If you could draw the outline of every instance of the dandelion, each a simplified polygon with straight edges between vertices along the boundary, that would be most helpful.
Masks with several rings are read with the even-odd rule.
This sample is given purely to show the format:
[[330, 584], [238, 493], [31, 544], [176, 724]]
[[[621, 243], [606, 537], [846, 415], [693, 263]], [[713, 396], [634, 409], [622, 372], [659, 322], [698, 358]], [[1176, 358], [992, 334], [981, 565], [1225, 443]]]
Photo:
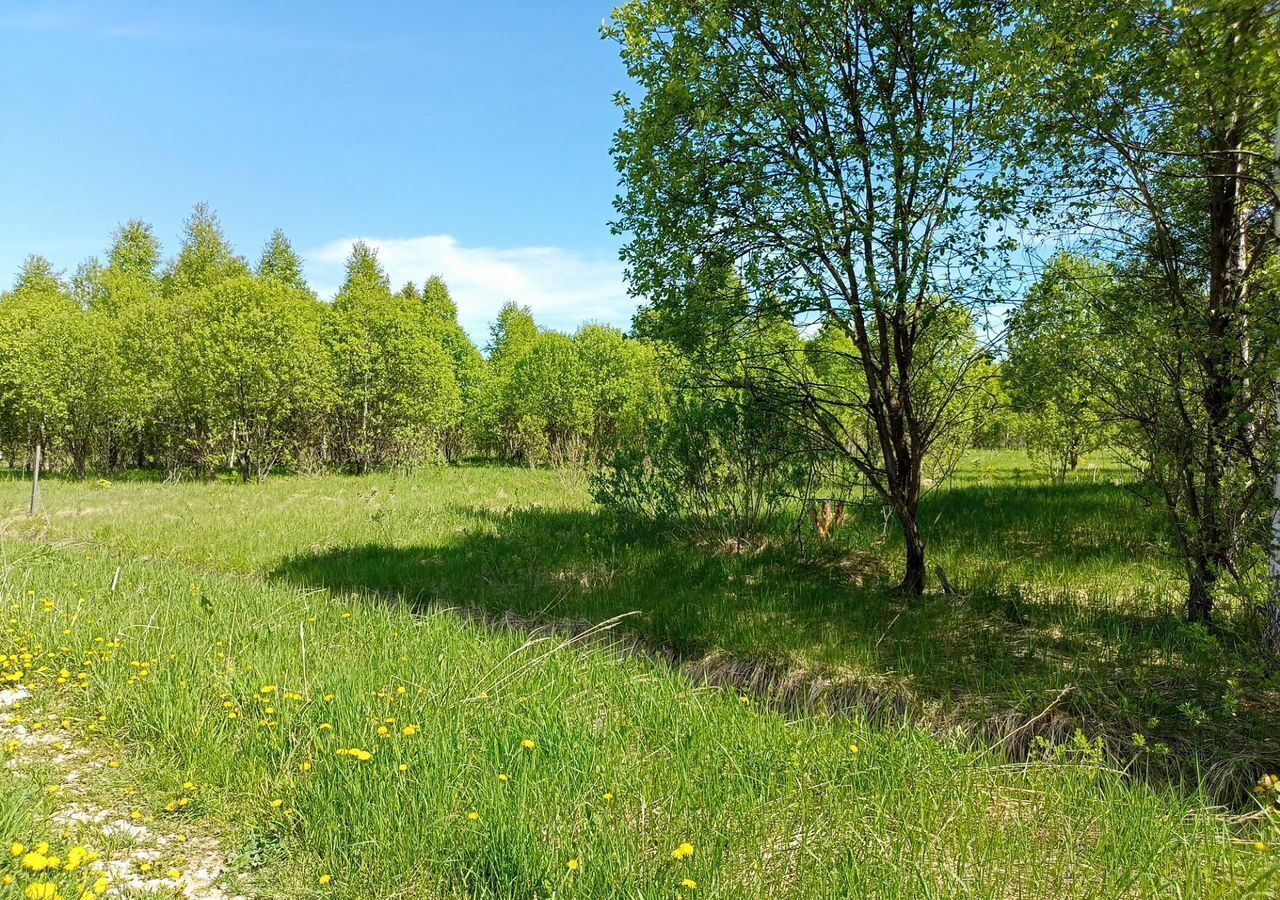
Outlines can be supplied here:
[[415, 725], [406, 725], [402, 731], [402, 735], [406, 737], [410, 737], [418, 733], [419, 727]]
[[509, 781], [509, 776], [505, 773], [500, 773], [498, 776], [498, 780], [505, 783]]
[[690, 858], [694, 855], [695, 849], [691, 843], [683, 842], [675, 849], [671, 853], [672, 858], [676, 860], [684, 860]]
[[49, 882], [31, 883], [25, 890], [23, 895], [26, 900], [60, 900], [61, 895], [56, 884]]
[[196, 784], [189, 780], [183, 784], [184, 789], [190, 791], [195, 791], [198, 789]]
[[398, 770], [402, 773], [407, 771], [409, 767], [403, 763], [398, 766]]
[[272, 808], [277, 809], [283, 806], [283, 799], [273, 799], [270, 804]]
[[680, 883], [681, 887], [687, 890], [692, 890], [696, 889], [697, 885], [693, 879], [685, 878]]
[[1254, 845], [1254, 849], [1258, 852], [1264, 852], [1268, 849], [1268, 845], [1264, 842], [1260, 841], [1256, 841]]
[[380, 726], [377, 730], [378, 737], [386, 740], [390, 733], [389, 729], [385, 726]]
[[535, 749], [536, 745], [535, 741], [528, 739], [524, 739], [521, 743], [522, 748], [526, 750], [531, 750]]
[[43, 872], [48, 866], [48, 860], [44, 853], [38, 850], [24, 854], [21, 859], [21, 865], [23, 869], [35, 873]]
[[613, 802], [614, 798], [614, 794], [611, 792], [607, 792], [602, 795], [602, 799], [607, 803]]
[[301, 772], [310, 772], [312, 769], [312, 763], [309, 761], [303, 761], [299, 767]]
[[332, 880], [331, 875], [327, 874], [324, 874], [319, 877], [318, 882], [321, 886], [329, 885]]
[[25, 844], [14, 842], [10, 848], [10, 853], [13, 858], [21, 857], [25, 851]]
[[860, 752], [859, 746], [855, 743], [849, 743], [849, 749], [851, 753], [856, 754]]
[[467, 814], [468, 820], [473, 822], [478, 821], [480, 817], [478, 811], [472, 811]]
[[570, 872], [575, 872], [579, 871], [580, 867], [579, 860], [576, 858], [572, 858], [568, 860], [567, 867]]

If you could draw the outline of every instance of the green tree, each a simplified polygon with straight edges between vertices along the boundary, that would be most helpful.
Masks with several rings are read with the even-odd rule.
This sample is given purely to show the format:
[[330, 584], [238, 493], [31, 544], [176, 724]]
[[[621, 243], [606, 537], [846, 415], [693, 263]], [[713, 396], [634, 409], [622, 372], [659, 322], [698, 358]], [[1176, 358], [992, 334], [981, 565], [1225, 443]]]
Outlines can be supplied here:
[[295, 460], [332, 401], [332, 377], [322, 338], [321, 325], [324, 309], [309, 292], [274, 279], [240, 276], [204, 291], [198, 299], [198, 358], [201, 375], [208, 380], [211, 397], [221, 418], [220, 431], [230, 437], [230, 455], [244, 480], [264, 480], [275, 464]]
[[509, 387], [514, 367], [538, 340], [539, 330], [530, 310], [513, 302], [506, 302], [490, 328], [490, 340], [487, 348], [488, 358], [484, 379], [473, 394], [475, 398], [473, 414], [477, 421], [482, 449], [509, 460], [522, 459], [521, 445], [528, 442], [519, 434], [517, 419], [509, 402]]
[[451, 459], [459, 459], [473, 447], [482, 443], [478, 431], [480, 423], [474, 412], [483, 399], [486, 368], [484, 358], [458, 321], [458, 312], [447, 286], [440, 276], [434, 274], [428, 278], [421, 293], [422, 308], [427, 330], [441, 345], [452, 360], [454, 376], [461, 394], [463, 408], [473, 414], [461, 416], [458, 422], [446, 435], [445, 454]]
[[264, 248], [257, 266], [256, 274], [260, 279], [283, 285], [296, 291], [311, 293], [302, 271], [302, 262], [288, 238], [281, 229], [275, 229]]
[[62, 435], [69, 421], [70, 407], [84, 387], [76, 382], [82, 372], [75, 357], [85, 343], [83, 332], [84, 313], [50, 263], [41, 256], [29, 256], [24, 262], [12, 291], [0, 297], [0, 408], [7, 453], [11, 458], [38, 445], [48, 448]]
[[1191, 621], [1210, 621], [1221, 579], [1237, 577], [1264, 533], [1275, 456], [1270, 431], [1273, 379], [1277, 365], [1274, 296], [1258, 279], [1276, 250], [1267, 215], [1277, 204], [1268, 179], [1273, 152], [1271, 140], [1280, 110], [1280, 12], [1272, 0], [1206, 0], [1188, 5], [1152, 0], [1025, 0], [1023, 17], [1011, 31], [1022, 62], [1011, 74], [1010, 91], [1025, 96], [1026, 132], [1060, 164], [1044, 184], [1043, 204], [1071, 218], [1093, 254], [1116, 265], [1117, 287], [1104, 324], [1128, 350], [1124, 364], [1115, 369], [1108, 398], [1116, 411], [1118, 440], [1142, 462], [1142, 471], [1164, 503], [1176, 552], [1188, 579], [1187, 616]]
[[373, 250], [358, 242], [349, 257], [347, 277], [326, 324], [325, 339], [331, 355], [337, 390], [336, 431], [344, 461], [357, 471], [388, 464], [401, 465], [440, 455], [443, 436], [460, 414], [461, 398], [450, 358], [425, 327], [420, 303], [393, 296]]
[[216, 214], [204, 203], [198, 203], [184, 224], [184, 240], [178, 255], [164, 275], [163, 286], [165, 294], [173, 296], [210, 287], [221, 281], [249, 274], [248, 264], [236, 254], [226, 238]]
[[[988, 49], [1001, 34], [1000, 4], [895, 0], [800, 5], [784, 0], [688, 4], [671, 0], [632, 0], [618, 9], [605, 34], [616, 39], [629, 74], [644, 90], [635, 106], [623, 98], [625, 121], [615, 140], [615, 157], [624, 185], [616, 228], [629, 236], [624, 251], [633, 290], [658, 305], [678, 306], [708, 262], [735, 270], [746, 292], [746, 317], [766, 320], [778, 316], [814, 328], [832, 326], [848, 337], [866, 399], [812, 382], [803, 347], [756, 356], [745, 368], [746, 381], [770, 390], [774, 413], [788, 418], [818, 455], [842, 457], [893, 511], [905, 540], [904, 590], [918, 595], [926, 582], [925, 545], [917, 515], [928, 457], [943, 441], [967, 378], [962, 372], [926, 399], [917, 390], [930, 354], [920, 348], [945, 346], [931, 331], [952, 327], [945, 309], [990, 298], [989, 257], [1004, 245], [997, 233], [1016, 191], [1011, 168], [994, 159], [1004, 145], [1005, 108], [988, 64]], [[847, 429], [844, 410], [860, 403], [872, 425], [870, 442], [861, 427]], [[962, 368], [987, 365], [987, 354], [977, 346]]]
[[1050, 261], [1019, 307], [1010, 316], [1007, 329], [1008, 358], [1001, 374], [1011, 402], [1024, 424], [1025, 440], [1030, 451], [1047, 462], [1054, 481], [1061, 484], [1069, 470], [1076, 469], [1081, 455], [1102, 446], [1107, 436], [1108, 407], [1100, 381], [1103, 365], [1115, 361], [1107, 349], [1099, 313], [1100, 301], [1112, 285], [1113, 272], [1078, 255], [1057, 254]]

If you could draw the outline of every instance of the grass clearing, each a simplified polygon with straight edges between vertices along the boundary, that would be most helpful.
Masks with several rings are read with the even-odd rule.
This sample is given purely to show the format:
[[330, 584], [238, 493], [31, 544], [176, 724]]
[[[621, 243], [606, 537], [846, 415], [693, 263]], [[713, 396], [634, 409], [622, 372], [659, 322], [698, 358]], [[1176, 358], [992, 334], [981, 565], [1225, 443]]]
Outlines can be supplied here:
[[[1131, 555], [1143, 513], [1108, 472], [1066, 489], [1064, 505], [1036, 510], [1036, 478], [1003, 458], [970, 467], [934, 504], [965, 504], [939, 519], [935, 549], [968, 598], [931, 597], [913, 606], [885, 592], [874, 562], [894, 555], [866, 517], [844, 532], [845, 554], [816, 556], [798, 577], [785, 578], [781, 550], [728, 554], [628, 531], [590, 510], [582, 492], [554, 473], [480, 467], [355, 478], [280, 479], [265, 485], [50, 482], [37, 533], [15, 516], [0, 544], [0, 566], [11, 625], [0, 654], [35, 692], [34, 703], [123, 762], [113, 776], [136, 790], [140, 811], [168, 830], [208, 828], [220, 834], [229, 872], [267, 896], [542, 897], [815, 897], [1272, 896], [1280, 878], [1267, 820], [1236, 822], [1205, 812], [1206, 795], [1116, 774], [1090, 743], [1068, 749], [1062, 764], [1005, 765], [961, 735], [905, 725], [873, 726], [862, 715], [782, 717], [753, 697], [705, 687], [648, 659], [552, 631], [494, 628], [449, 610], [461, 605], [596, 622], [641, 609], [615, 628], [691, 654], [717, 650], [809, 669], [836, 669], [891, 680], [943, 717], [990, 708], [1044, 709], [1052, 691], [1092, 673], [1099, 687], [1129, 664], [1125, 653], [1184, 655], [1190, 639], [1140, 612], [1172, 578], [1155, 551]], [[993, 526], [1044, 549], [1039, 556], [965, 538]], [[1113, 601], [1071, 614], [1062, 598], [1074, 590]], [[1070, 668], [1072, 641], [1104, 651]], [[1110, 643], [1146, 633], [1149, 641], [1136, 650]], [[4, 505], [19, 505], [22, 485], [8, 483]], [[1094, 573], [1106, 571], [1107, 586], [1089, 591]], [[692, 857], [672, 856], [687, 841]]]
[[622, 524], [592, 508], [583, 483], [556, 472], [493, 467], [447, 468], [416, 473], [279, 479], [249, 488], [230, 480], [193, 484], [56, 482], [46, 490], [44, 519], [33, 526], [22, 515], [24, 485], [0, 484], [12, 533], [86, 542], [129, 556], [174, 561], [201, 571], [235, 572], [333, 592], [408, 602], [421, 609], [459, 607], [592, 624], [627, 615], [624, 628], [660, 654], [696, 663], [697, 671], [766, 687], [847, 681], [849, 691], [943, 731], [957, 725], [992, 743], [1016, 728], [1015, 757], [1038, 734], [1060, 742], [1080, 728], [1132, 771], [1209, 789], [1215, 800], [1240, 806], [1262, 773], [1280, 771], [1280, 683], [1259, 666], [1240, 615], [1224, 609], [1226, 627], [1216, 635], [1181, 622], [1182, 584], [1164, 552], [1158, 514], [1138, 501], [1126, 469], [1103, 456], [1087, 460], [1065, 485], [1053, 486], [1017, 452], [971, 452], [950, 482], [933, 493], [924, 508], [931, 553], [962, 594], [908, 601], [892, 592], [899, 555], [893, 531], [875, 509], [858, 510], [832, 546], [796, 549], [782, 541], [735, 553], [730, 542], [704, 536], [699, 542]]

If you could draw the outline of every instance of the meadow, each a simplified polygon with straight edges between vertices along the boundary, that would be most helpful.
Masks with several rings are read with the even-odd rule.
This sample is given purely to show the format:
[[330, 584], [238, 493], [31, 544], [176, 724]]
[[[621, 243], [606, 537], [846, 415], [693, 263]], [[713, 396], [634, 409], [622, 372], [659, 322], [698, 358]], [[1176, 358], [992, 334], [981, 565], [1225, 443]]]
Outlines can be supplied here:
[[[829, 545], [795, 540], [781, 521], [774, 539], [744, 546], [717, 535], [633, 526], [593, 507], [582, 479], [552, 470], [456, 466], [404, 474], [272, 478], [268, 483], [48, 480], [39, 517], [26, 519], [24, 483], [0, 485], [5, 518], [0, 555], [10, 625], [0, 649], [0, 675], [32, 691], [15, 713], [112, 762], [68, 777], [56, 764], [1, 778], [0, 841], [28, 845], [88, 839], [50, 820], [69, 796], [220, 845], [225, 895], [380, 897], [808, 897], [1273, 896], [1280, 882], [1275, 819], [1258, 813], [1249, 788], [1276, 765], [1277, 684], [1248, 661], [1242, 615], [1216, 633], [1178, 622], [1179, 589], [1153, 512], [1139, 500], [1124, 468], [1100, 456], [1054, 487], [1016, 453], [973, 453], [923, 507], [932, 552], [957, 591], [907, 599], [888, 589], [898, 548], [878, 512], [861, 510]], [[16, 857], [0, 861], [18, 897], [31, 877]], [[78, 873], [58, 873], [65, 896], [79, 896]]]

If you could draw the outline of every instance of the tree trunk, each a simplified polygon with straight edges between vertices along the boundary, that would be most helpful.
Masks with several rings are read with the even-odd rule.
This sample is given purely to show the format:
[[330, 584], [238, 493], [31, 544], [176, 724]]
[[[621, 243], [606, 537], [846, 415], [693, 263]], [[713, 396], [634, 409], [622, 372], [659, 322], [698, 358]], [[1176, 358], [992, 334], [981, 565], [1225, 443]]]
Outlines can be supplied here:
[[1210, 624], [1214, 603], [1214, 588], [1218, 574], [1211, 567], [1198, 563], [1190, 578], [1187, 606], [1187, 620], [1192, 623]]
[[[1262, 608], [1262, 628], [1261, 639], [1263, 654], [1274, 660], [1280, 657], [1280, 467], [1275, 474], [1271, 525], [1269, 570], [1270, 578], [1269, 595]], [[1280, 113], [1278, 113], [1274, 135], [1274, 160], [1272, 174], [1272, 187], [1277, 198], [1272, 223], [1276, 252], [1280, 254]], [[1276, 408], [1276, 431], [1280, 434], [1280, 377], [1274, 384]]]
[[904, 506], [896, 510], [903, 531], [905, 546], [905, 564], [904, 577], [899, 587], [902, 592], [917, 597], [923, 593], [926, 583], [926, 560], [924, 543], [918, 525], [915, 506]]

